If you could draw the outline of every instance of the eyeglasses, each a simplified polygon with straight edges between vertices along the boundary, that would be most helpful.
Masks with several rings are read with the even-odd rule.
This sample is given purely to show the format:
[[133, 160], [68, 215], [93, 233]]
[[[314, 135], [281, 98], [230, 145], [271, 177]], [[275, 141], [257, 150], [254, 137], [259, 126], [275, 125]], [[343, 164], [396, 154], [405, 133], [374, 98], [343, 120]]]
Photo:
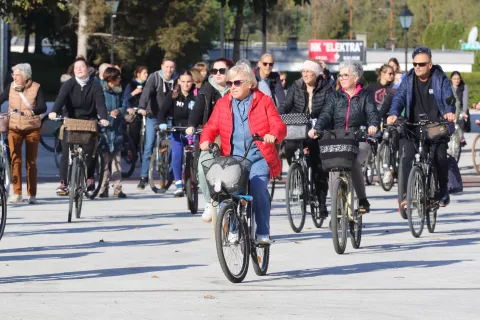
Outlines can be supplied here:
[[234, 80], [236, 81], [231, 82], [233, 81], [227, 81], [226, 83], [227, 87], [232, 87], [232, 85], [236, 87], [240, 87], [245, 81], [246, 83], [246, 80]]
[[287, 80], [285, 79], [281, 79], [280, 78], [281, 82], [285, 82]]
[[218, 69], [214, 68], [210, 70], [210, 73], [213, 75], [217, 75], [215, 74], [219, 73], [223, 75], [226, 73], [227, 69], [228, 68], [220, 68]]
[[350, 75], [348, 74], [339, 74], [338, 77], [340, 79], [349, 79]]
[[264, 62], [261, 63], [266, 67], [268, 66], [273, 67], [274, 66], [274, 62], [270, 63]]
[[414, 67], [421, 66], [419, 67], [424, 67], [428, 65], [429, 63], [430, 62], [415, 63], [414, 61], [413, 65]]

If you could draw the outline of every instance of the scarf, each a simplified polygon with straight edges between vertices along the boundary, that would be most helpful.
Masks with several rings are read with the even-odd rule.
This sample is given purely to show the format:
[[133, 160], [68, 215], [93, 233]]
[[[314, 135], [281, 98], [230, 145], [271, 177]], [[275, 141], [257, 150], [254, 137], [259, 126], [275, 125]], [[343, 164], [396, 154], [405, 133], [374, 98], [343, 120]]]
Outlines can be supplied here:
[[90, 79], [90, 76], [87, 76], [87, 78], [83, 80], [76, 77], [75, 78], [75, 79], [77, 82], [81, 87], [82, 88], [87, 84]]

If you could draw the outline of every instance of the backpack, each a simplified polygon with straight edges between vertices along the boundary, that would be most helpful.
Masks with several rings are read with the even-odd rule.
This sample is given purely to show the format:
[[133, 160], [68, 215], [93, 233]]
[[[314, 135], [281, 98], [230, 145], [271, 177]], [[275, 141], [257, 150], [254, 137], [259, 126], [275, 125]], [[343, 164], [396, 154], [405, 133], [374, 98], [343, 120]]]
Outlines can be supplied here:
[[458, 193], [463, 191], [463, 184], [462, 179], [457, 163], [455, 159], [449, 155], [447, 156], [448, 172], [448, 188], [450, 193]]

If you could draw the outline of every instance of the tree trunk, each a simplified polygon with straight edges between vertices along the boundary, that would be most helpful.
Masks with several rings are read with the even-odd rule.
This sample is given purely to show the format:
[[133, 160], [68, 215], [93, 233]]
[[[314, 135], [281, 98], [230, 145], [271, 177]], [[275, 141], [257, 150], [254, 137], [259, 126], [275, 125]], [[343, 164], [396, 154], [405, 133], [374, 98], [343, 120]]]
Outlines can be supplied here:
[[238, 5], [237, 10], [235, 21], [234, 41], [233, 56], [233, 60], [237, 62], [240, 58], [240, 45], [241, 33], [243, 25], [243, 17], [244, 19], [243, 13], [245, 4], [245, 0], [241, 0]]
[[265, 1], [263, 1], [262, 6], [262, 54], [265, 54], [267, 51], [267, 2]]
[[78, 32], [77, 37], [78, 35], [77, 48], [77, 56], [80, 55], [87, 57], [87, 47], [88, 35], [86, 34], [87, 18], [87, 0], [80, 0], [79, 5], [79, 13]]
[[32, 32], [31, 23], [31, 19], [30, 14], [25, 20], [25, 31], [24, 48], [23, 53], [29, 53], [30, 37], [30, 36]]
[[34, 53], [37, 54], [43, 54], [42, 45], [42, 37], [43, 39], [42, 30], [42, 26], [40, 26], [44, 23], [43, 19], [44, 15], [40, 14], [38, 14], [34, 16], [35, 31], [35, 49]]

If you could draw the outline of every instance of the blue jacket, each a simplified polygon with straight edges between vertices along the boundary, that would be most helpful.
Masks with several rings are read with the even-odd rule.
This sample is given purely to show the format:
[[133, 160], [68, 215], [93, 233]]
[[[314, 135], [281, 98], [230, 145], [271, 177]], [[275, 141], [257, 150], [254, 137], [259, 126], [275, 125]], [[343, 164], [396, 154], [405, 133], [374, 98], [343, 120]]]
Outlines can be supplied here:
[[[447, 113], [455, 113], [456, 110], [455, 105], [455, 98], [451, 103], [451, 105], [447, 104], [446, 99], [454, 96], [452, 91], [450, 81], [439, 65], [434, 65], [431, 70], [432, 74], [432, 88], [434, 92], [435, 100], [440, 113], [442, 117]], [[411, 69], [405, 78], [396, 92], [393, 100], [389, 115], [400, 116], [406, 106], [406, 116], [409, 120], [412, 108], [414, 79], [415, 75], [414, 69]]]
[[[100, 149], [105, 152], [113, 153], [120, 152], [123, 144], [124, 124], [123, 116], [126, 110], [125, 106], [122, 106], [121, 95], [114, 92], [105, 83], [103, 84], [106, 107], [108, 115], [109, 115], [107, 119], [110, 123], [110, 127], [102, 128], [102, 131], [107, 135], [107, 141], [103, 141], [100, 145]], [[119, 111], [119, 115], [115, 118], [110, 116], [110, 112], [116, 109], [120, 110]]]

